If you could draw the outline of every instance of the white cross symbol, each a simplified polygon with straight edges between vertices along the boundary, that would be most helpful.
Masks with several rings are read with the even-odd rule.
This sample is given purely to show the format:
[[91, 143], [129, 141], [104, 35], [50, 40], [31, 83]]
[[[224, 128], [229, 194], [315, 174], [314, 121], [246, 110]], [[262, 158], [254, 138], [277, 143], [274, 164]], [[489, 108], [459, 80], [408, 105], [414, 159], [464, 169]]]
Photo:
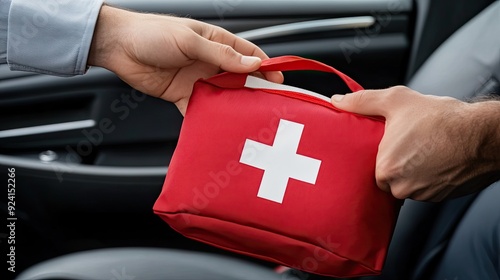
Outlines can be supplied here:
[[315, 184], [317, 176], [319, 172], [321, 161], [316, 159], [297, 154], [297, 151], [304, 126], [305, 125], [281, 119], [276, 134], [273, 145], [271, 146], [248, 139], [246, 140], [240, 160], [241, 163], [264, 170], [264, 173], [257, 196], [275, 202], [282, 203], [283, 199], [288, 183], [289, 178], [291, 178], [311, 184]]

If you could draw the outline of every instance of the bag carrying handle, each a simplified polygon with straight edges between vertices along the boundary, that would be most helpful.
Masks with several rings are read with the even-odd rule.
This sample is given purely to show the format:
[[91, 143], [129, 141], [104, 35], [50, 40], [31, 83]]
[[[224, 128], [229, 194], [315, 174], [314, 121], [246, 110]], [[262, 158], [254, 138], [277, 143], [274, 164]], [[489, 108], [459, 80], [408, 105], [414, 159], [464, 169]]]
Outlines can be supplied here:
[[[358, 83], [351, 78], [340, 71], [332, 67], [317, 61], [296, 56], [281, 56], [268, 59], [263, 61], [260, 68], [256, 71], [262, 72], [271, 71], [283, 71], [306, 70], [312, 70], [336, 74], [336, 75], [342, 79], [352, 92], [358, 91], [364, 89]], [[207, 79], [204, 81], [216, 86], [228, 88], [239, 88], [244, 87], [248, 74], [227, 73], [223, 73]]]

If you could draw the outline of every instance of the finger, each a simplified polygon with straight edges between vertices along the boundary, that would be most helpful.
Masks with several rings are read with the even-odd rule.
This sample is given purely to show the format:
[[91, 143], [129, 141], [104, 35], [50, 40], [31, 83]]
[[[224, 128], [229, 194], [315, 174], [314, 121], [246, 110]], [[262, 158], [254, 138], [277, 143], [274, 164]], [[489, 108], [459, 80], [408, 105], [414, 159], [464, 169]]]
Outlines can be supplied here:
[[284, 77], [282, 73], [277, 71], [272, 71], [274, 72], [263, 72], [263, 74], [267, 80], [272, 81], [270, 82], [278, 83], [280, 84], [284, 82]]
[[392, 193], [391, 188], [391, 183], [394, 184], [395, 184], [394, 180], [392, 180], [382, 172], [381, 173], [381, 168], [378, 167], [378, 163], [377, 162], [377, 167], [375, 171], [375, 177], [377, 186], [383, 191], [387, 193]]
[[[196, 58], [203, 61], [217, 66], [225, 71], [237, 73], [249, 73], [258, 70], [262, 62], [261, 58], [257, 56], [250, 56], [244, 55], [238, 52], [229, 45], [222, 44], [204, 39], [203, 45], [198, 45]], [[263, 74], [267, 80], [277, 83], [282, 83], [284, 79], [282, 73], [277, 71], [265, 72]]]
[[[233, 47], [236, 51], [242, 53], [240, 54], [247, 55], [256, 56], [262, 59], [268, 59], [268, 56], [264, 52], [264, 51], [254, 44], [242, 38], [236, 36], [224, 30], [226, 33], [224, 37], [223, 43], [227, 44]], [[267, 72], [263, 72], [264, 77], [268, 80], [272, 82], [279, 83], [283, 83], [284, 79], [282, 72], [278, 71], [271, 71]]]
[[391, 186], [387, 181], [383, 180], [382, 180], [377, 179], [376, 182], [377, 186], [383, 191], [387, 193], [392, 193], [391, 190]]
[[344, 95], [336, 95], [332, 96], [332, 104], [339, 109], [355, 113], [364, 115], [385, 116], [385, 103], [384, 105], [385, 97], [384, 90], [364, 90]]
[[261, 66], [262, 59], [256, 56], [244, 55], [238, 52], [229, 45], [211, 41], [202, 37], [199, 37], [198, 43], [192, 46], [193, 50], [191, 53], [191, 58], [197, 59], [217, 66], [223, 70], [238, 73], [247, 73], [255, 71]]
[[265, 76], [260, 72], [254, 72], [249, 75], [262, 79], [265, 79]]
[[182, 115], [184, 117], [186, 113], [187, 108], [189, 100], [189, 98], [184, 98], [175, 103], [175, 104]]
[[235, 50], [244, 55], [260, 57], [263, 60], [270, 58], [257, 46], [251, 42], [235, 35], [224, 29], [215, 27], [212, 31], [207, 39], [211, 41], [220, 43], [226, 45], [231, 46]]
[[404, 104], [412, 103], [415, 99], [420, 97], [421, 95], [404, 86], [396, 86], [387, 89], [379, 90], [363, 90], [351, 94], [341, 95], [336, 95], [332, 96], [332, 104], [336, 107], [340, 109], [364, 115], [383, 116], [388, 119], [389, 115], [393, 113]]
[[[240, 37], [236, 36], [228, 31], [222, 28], [211, 26], [207, 26], [210, 27], [205, 29], [203, 34], [210, 34], [206, 37], [211, 41], [216, 42], [226, 45], [230, 46], [237, 52], [243, 55], [250, 56], [258, 57], [263, 60], [269, 58], [262, 49], [257, 46], [251, 42]], [[272, 71], [263, 73], [264, 77], [268, 80], [277, 83], [282, 83], [284, 80], [283, 74], [278, 71]], [[225, 69], [223, 70], [230, 71]]]

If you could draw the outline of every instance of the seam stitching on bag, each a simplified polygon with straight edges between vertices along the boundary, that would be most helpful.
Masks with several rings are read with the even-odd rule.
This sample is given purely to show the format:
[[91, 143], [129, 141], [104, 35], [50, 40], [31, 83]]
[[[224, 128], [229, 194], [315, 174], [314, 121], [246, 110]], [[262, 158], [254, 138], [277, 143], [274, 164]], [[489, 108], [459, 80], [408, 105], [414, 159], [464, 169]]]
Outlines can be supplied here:
[[[273, 231], [257, 227], [253, 227], [236, 222], [223, 220], [223, 219], [216, 218], [203, 215], [194, 214], [186, 212], [177, 212], [177, 213], [154, 210], [155, 214], [160, 215], [162, 214], [175, 215], [181, 214], [202, 217], [208, 219], [212, 219], [220, 221], [227, 223], [232, 223], [241, 226], [259, 230], [277, 235], [284, 236], [284, 235]], [[361, 265], [365, 268], [375, 273], [377, 271], [370, 267], [366, 264], [357, 260], [354, 260], [339, 254], [335, 252], [330, 251], [327, 249], [317, 245], [310, 243], [310, 242], [285, 236], [288, 238], [296, 240], [300, 242], [315, 246], [332, 253], [338, 257], [346, 260], [353, 261]], [[225, 248], [229, 248], [223, 246], [214, 244], [206, 241], [202, 241], [201, 239], [192, 238], [203, 242], [211, 244], [218, 247]], [[184, 235], [185, 234], [172, 227], [175, 230]], [[244, 251], [234, 250], [236, 251], [244, 253]], [[281, 263], [281, 261], [275, 260]], [[266, 257], [265, 255], [261, 257]], [[273, 259], [272, 257], [268, 259]], [[256, 255], [258, 254], [253, 254]], [[260, 256], [262, 255], [257, 255]], [[358, 275], [361, 276], [363, 275]]]

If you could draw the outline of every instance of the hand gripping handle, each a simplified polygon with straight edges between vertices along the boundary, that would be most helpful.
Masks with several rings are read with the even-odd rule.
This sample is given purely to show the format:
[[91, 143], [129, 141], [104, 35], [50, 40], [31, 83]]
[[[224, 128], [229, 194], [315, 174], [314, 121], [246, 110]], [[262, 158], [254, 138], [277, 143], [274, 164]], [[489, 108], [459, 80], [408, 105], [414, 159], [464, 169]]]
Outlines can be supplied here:
[[[336, 74], [338, 76], [343, 80], [352, 92], [358, 91], [364, 89], [359, 84], [348, 76], [336, 69], [332, 67], [317, 61], [296, 56], [282, 56], [278, 57], [272, 58], [263, 61], [261, 66], [257, 71], [261, 72], [272, 71], [283, 71], [306, 70], [312, 70]], [[207, 82], [219, 87], [230, 88], [239, 88], [244, 87], [248, 74], [227, 73], [223, 73], [204, 80]]]

